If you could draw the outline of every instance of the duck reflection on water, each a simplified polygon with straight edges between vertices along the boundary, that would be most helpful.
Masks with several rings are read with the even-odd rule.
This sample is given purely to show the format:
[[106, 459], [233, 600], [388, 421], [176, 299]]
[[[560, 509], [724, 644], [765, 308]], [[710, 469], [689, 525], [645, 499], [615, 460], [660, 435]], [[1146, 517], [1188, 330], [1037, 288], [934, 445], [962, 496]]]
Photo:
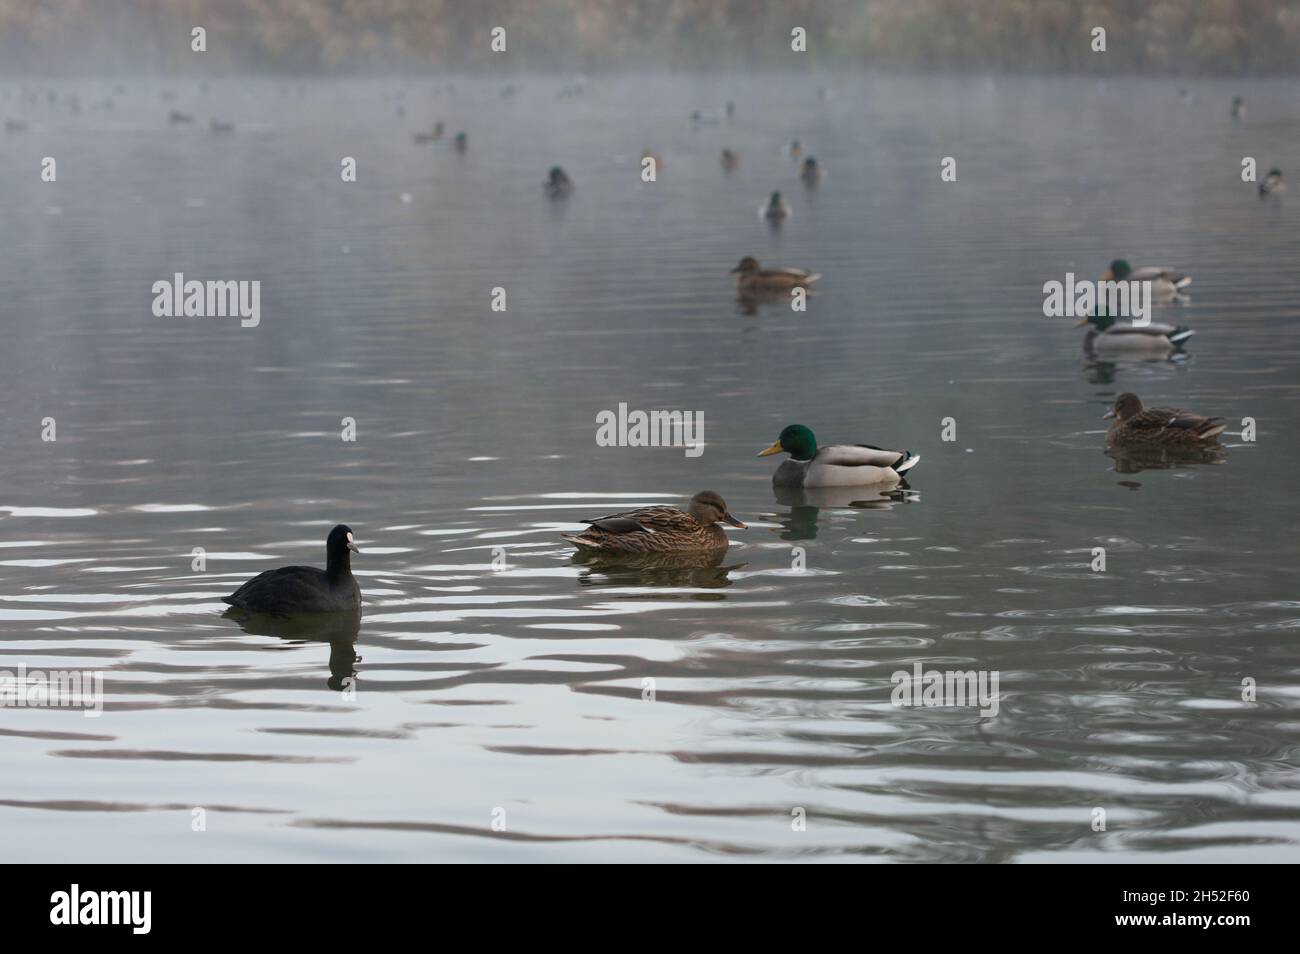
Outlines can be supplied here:
[[911, 490], [906, 480], [900, 480], [895, 486], [802, 488], [772, 487], [777, 503], [791, 508], [787, 516], [778, 519], [782, 527], [781, 538], [785, 540], [808, 540], [817, 538], [821, 509], [853, 509], [886, 510], [898, 505], [919, 502], [921, 495]]
[[686, 587], [718, 589], [733, 585], [728, 574], [747, 565], [743, 563], [723, 564], [727, 551], [618, 556], [580, 552], [573, 554], [571, 562], [586, 569], [577, 579], [582, 586], [629, 586]]

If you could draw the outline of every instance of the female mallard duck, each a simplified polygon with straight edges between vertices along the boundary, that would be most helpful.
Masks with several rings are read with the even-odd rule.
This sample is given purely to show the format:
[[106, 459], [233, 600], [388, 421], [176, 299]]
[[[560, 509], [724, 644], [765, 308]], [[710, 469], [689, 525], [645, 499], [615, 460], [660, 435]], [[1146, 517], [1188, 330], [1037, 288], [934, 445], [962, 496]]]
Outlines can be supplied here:
[[1258, 191], [1261, 198], [1272, 196], [1280, 195], [1285, 191], [1286, 187], [1283, 181], [1283, 175], [1281, 170], [1273, 167], [1263, 181], [1259, 183]]
[[1107, 443], [1115, 445], [1156, 445], [1195, 448], [1214, 443], [1227, 426], [1223, 417], [1209, 418], [1179, 409], [1157, 408], [1145, 409], [1139, 397], [1132, 393], [1125, 393], [1118, 396], [1113, 407], [1104, 417], [1114, 419], [1107, 432]]
[[791, 210], [779, 191], [774, 191], [766, 205], [760, 208], [762, 216], [772, 223], [780, 223], [790, 216]]
[[1120, 325], [1112, 315], [1093, 315], [1080, 320], [1075, 327], [1090, 326], [1084, 340], [1084, 350], [1087, 355], [1102, 357], [1120, 357], [1124, 356], [1154, 358], [1165, 357], [1176, 351], [1182, 351], [1184, 343], [1195, 333], [1191, 328], [1153, 322], [1140, 326], [1130, 324]]
[[687, 511], [668, 506], [653, 506], [583, 521], [590, 527], [579, 534], [562, 534], [563, 538], [577, 545], [580, 551], [630, 555], [641, 555], [726, 550], [729, 544], [727, 534], [717, 524], [721, 522], [740, 528], [747, 526], [730, 513], [722, 497], [714, 491], [703, 491], [693, 496]]
[[859, 486], [896, 482], [921, 460], [919, 456], [907, 451], [887, 450], [870, 445], [830, 445], [818, 447], [813, 431], [802, 425], [789, 425], [782, 430], [776, 442], [756, 455], [761, 457], [783, 452], [792, 456], [780, 464], [773, 477], [773, 486], [800, 488], [812, 487]]
[[548, 195], [555, 197], [567, 195], [573, 191], [573, 183], [561, 167], [555, 166], [550, 169], [547, 179], [544, 183], [544, 188]]
[[1176, 298], [1181, 290], [1192, 282], [1191, 276], [1174, 269], [1148, 266], [1134, 270], [1125, 259], [1115, 259], [1101, 279], [1105, 281], [1150, 281], [1153, 297], [1164, 299]]
[[812, 186], [816, 185], [822, 177], [823, 171], [815, 157], [810, 156], [805, 158], [801, 166], [800, 176], [805, 185]]
[[804, 269], [792, 268], [762, 269], [757, 260], [751, 256], [745, 256], [730, 273], [737, 275], [737, 284], [740, 294], [747, 295], [788, 292], [795, 287], [807, 287], [821, 278], [820, 273], [811, 273]]

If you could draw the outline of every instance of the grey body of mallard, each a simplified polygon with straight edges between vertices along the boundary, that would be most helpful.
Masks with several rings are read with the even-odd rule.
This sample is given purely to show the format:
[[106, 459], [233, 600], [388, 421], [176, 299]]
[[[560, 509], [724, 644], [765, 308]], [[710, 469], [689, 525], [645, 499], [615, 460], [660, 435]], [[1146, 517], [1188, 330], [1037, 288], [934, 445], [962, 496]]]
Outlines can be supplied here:
[[888, 484], [897, 483], [905, 473], [919, 462], [920, 457], [907, 451], [894, 451], [867, 445], [826, 445], [818, 448], [815, 458], [808, 460], [787, 459], [780, 464], [773, 476], [773, 486], [785, 488], [815, 488]]
[[1090, 324], [1083, 346], [1086, 354], [1099, 357], [1164, 357], [1182, 350], [1185, 343], [1196, 332], [1186, 327], [1153, 322], [1141, 326], [1129, 324], [1112, 324], [1102, 330], [1091, 323], [1092, 319], [1084, 319], [1079, 324]]
[[1102, 281], [1131, 281], [1150, 282], [1153, 297], [1166, 300], [1176, 298], [1192, 281], [1191, 276], [1176, 269], [1159, 266], [1148, 266], [1132, 269], [1125, 260], [1115, 260], [1102, 276]]

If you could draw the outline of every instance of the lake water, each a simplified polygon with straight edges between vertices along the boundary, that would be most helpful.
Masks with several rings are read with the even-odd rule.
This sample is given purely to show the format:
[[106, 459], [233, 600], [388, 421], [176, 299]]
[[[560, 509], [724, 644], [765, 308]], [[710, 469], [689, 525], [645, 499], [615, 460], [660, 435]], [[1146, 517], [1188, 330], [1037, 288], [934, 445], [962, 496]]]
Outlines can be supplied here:
[[[553, 77], [424, 79], [0, 82], [0, 111], [28, 124], [0, 135], [4, 344], [0, 357], [0, 669], [102, 670], [106, 711], [0, 708], [0, 828], [11, 861], [297, 861], [1279, 861], [1300, 859], [1300, 597], [1294, 491], [1300, 459], [1300, 239], [1296, 202], [1261, 202], [1240, 176], [1243, 155], [1299, 176], [1296, 82], [1194, 83], [1189, 102], [1175, 81], [848, 77], [591, 77], [577, 95]], [[1185, 361], [1092, 366], [1070, 321], [1042, 316], [1044, 281], [1097, 277], [1114, 257], [1190, 271], [1190, 300], [1155, 315], [1196, 328]], [[634, 503], [672, 503], [708, 487], [748, 523], [717, 570], [606, 573], [574, 562], [559, 533]], [[267, 633], [223, 617], [219, 597], [256, 572], [285, 563], [324, 563], [323, 537], [339, 521], [354, 528], [365, 611], [353, 652], [347, 631]], [[906, 494], [778, 499], [759, 451], [797, 421], [826, 441], [871, 442], [921, 453]], [[1102, 412], [1120, 391], [1231, 420], [1223, 463], [1160, 469], [1121, 466], [1104, 452]], [[174, 275], [261, 282], [261, 320], [154, 318], [151, 285]], [[595, 415], [619, 406], [703, 411], [706, 450], [596, 447]], [[916, 665], [1000, 673], [1000, 711], [893, 706], [890, 674]], [[744, 255], [824, 274], [803, 314], [780, 303], [739, 308], [728, 271]], [[828, 174], [808, 190], [783, 145], [797, 136]], [[546, 200], [540, 180], [558, 162], [577, 185], [566, 202]], [[777, 188], [794, 215], [775, 231], [756, 212]], [[638, 176], [644, 147], [663, 157], [654, 184]], [[444, 120], [444, 140], [417, 146], [414, 132]], [[1245, 122], [1228, 119], [1232, 95], [1247, 97]], [[718, 164], [723, 146], [742, 154], [730, 176]], [[957, 159], [957, 182], [940, 182], [942, 157]], [[57, 159], [57, 182], [39, 181], [44, 156]], [[358, 182], [341, 181], [342, 157], [357, 159]], [[507, 289], [508, 311], [490, 309], [494, 287]]]

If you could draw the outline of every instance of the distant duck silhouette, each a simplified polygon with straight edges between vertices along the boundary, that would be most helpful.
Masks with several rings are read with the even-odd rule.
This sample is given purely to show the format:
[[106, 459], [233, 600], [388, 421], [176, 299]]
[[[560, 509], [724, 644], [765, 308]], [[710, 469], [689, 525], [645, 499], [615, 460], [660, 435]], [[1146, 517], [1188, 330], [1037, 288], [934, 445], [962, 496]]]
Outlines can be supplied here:
[[548, 176], [543, 185], [547, 194], [554, 198], [568, 195], [573, 191], [574, 187], [572, 182], [562, 168], [557, 165], [550, 169]]
[[1223, 417], [1208, 417], [1178, 409], [1162, 408], [1145, 408], [1137, 394], [1125, 393], [1118, 396], [1113, 407], [1104, 417], [1113, 419], [1107, 434], [1107, 443], [1117, 445], [1154, 445], [1199, 448], [1216, 441], [1218, 436], [1228, 427]]
[[1261, 198], [1266, 198], [1272, 196], [1280, 196], [1286, 191], [1286, 186], [1283, 180], [1283, 172], [1277, 168], [1272, 168], [1265, 179], [1259, 183], [1258, 192]]
[[10, 118], [5, 120], [4, 126], [6, 131], [14, 132], [27, 130], [27, 123], [24, 121]]
[[282, 615], [329, 612], [358, 611], [361, 604], [361, 592], [350, 568], [350, 554], [359, 551], [354, 543], [351, 528], [338, 524], [330, 531], [326, 542], [327, 560], [325, 569], [295, 565], [265, 571], [244, 584], [222, 601], [246, 611]]
[[1234, 122], [1239, 122], [1245, 118], [1246, 110], [1244, 100], [1241, 96], [1234, 96], [1232, 103], [1231, 116]]
[[738, 291], [743, 295], [759, 295], [771, 293], [787, 293], [795, 287], [807, 287], [821, 278], [820, 274], [797, 268], [779, 268], [763, 269], [753, 256], [745, 256], [731, 272], [737, 276]]
[[222, 121], [215, 119], [210, 119], [210, 130], [214, 133], [226, 133], [234, 131], [235, 127], [233, 122]]
[[795, 139], [790, 142], [788, 149], [791, 158], [799, 158], [803, 152], [803, 148], [799, 139]]
[[738, 167], [740, 160], [739, 154], [728, 148], [724, 148], [721, 152], [721, 163], [722, 167], [725, 172], [732, 172]]
[[817, 161], [815, 157], [810, 156], [804, 159], [801, 167], [800, 176], [805, 185], [813, 186], [819, 182], [823, 175], [823, 170]]
[[465, 152], [467, 148], [467, 134], [463, 131], [456, 134], [453, 141], [454, 148], [459, 152]]
[[1124, 258], [1113, 260], [1103, 276], [1102, 281], [1149, 281], [1153, 284], [1151, 290], [1154, 297], [1162, 299], [1175, 299], [1179, 297], [1179, 293], [1192, 282], [1191, 276], [1178, 270], [1164, 267], [1147, 266], [1135, 269]]
[[419, 132], [414, 135], [414, 141], [418, 144], [424, 144], [440, 140], [444, 133], [444, 124], [439, 120], [429, 132]]
[[193, 115], [177, 110], [171, 110], [168, 117], [170, 123], [177, 124], [187, 124], [193, 122]]
[[761, 210], [763, 217], [773, 224], [781, 223], [791, 215], [791, 211], [778, 190], [771, 194], [769, 201]]

